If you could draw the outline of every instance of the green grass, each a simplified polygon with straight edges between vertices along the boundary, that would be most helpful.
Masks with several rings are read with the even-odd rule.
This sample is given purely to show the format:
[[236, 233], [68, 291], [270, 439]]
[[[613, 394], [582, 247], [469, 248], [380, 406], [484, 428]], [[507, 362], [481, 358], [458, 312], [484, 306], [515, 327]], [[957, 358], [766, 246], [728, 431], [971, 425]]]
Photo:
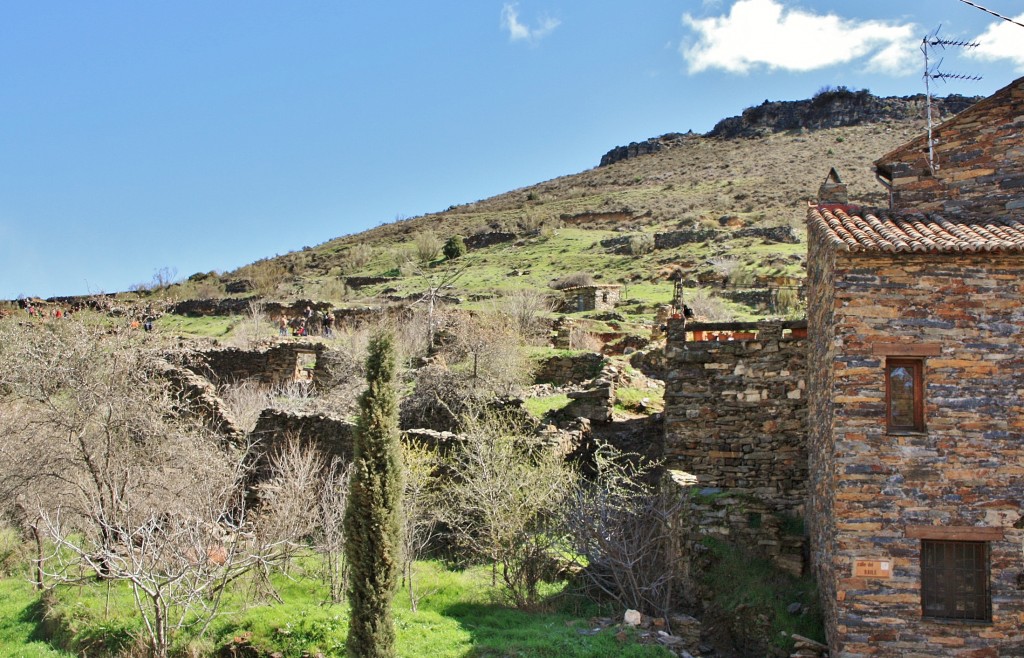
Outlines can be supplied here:
[[[617, 641], [614, 628], [586, 636], [579, 632], [588, 628], [588, 617], [608, 612], [565, 592], [566, 583], [544, 584], [544, 611], [526, 612], [504, 606], [497, 590], [490, 588], [490, 568], [485, 566], [453, 571], [436, 562], [419, 562], [416, 567], [416, 589], [419, 599], [418, 611], [413, 612], [407, 590], [400, 591], [394, 604], [399, 657], [477, 658], [514, 656], [526, 658], [670, 657], [664, 648]], [[348, 618], [348, 605], [329, 604], [324, 586], [313, 575], [314, 561], [299, 561], [312, 570], [293, 569], [288, 578], [276, 575], [272, 582], [283, 602], [240, 609], [239, 600], [229, 601], [235, 612], [214, 619], [206, 639], [179, 639], [171, 655], [210, 655], [240, 637], [263, 655], [278, 651], [286, 658], [321, 652], [329, 656], [343, 656]], [[107, 587], [101, 586], [60, 589], [55, 611], [59, 616], [65, 643], [84, 655], [98, 655], [132, 643], [142, 628], [127, 587], [111, 587], [107, 616]], [[20, 581], [0, 580], [0, 656], [70, 656], [52, 649], [33, 635], [38, 629], [33, 616], [41, 607], [28, 585]]]
[[527, 398], [525, 401], [525, 407], [528, 413], [536, 418], [540, 419], [554, 412], [560, 411], [570, 404], [571, 401], [566, 394], [559, 393], [551, 396]]
[[28, 582], [18, 576], [0, 580], [0, 657], [37, 658], [45, 658], [70, 657], [74, 655], [53, 648], [41, 637], [42, 606], [36, 593]]
[[[649, 414], [664, 411], [664, 387], [652, 388], [616, 387], [614, 406], [617, 410], [633, 413], [645, 413]], [[648, 401], [646, 407], [640, 404], [644, 399]]]
[[162, 332], [180, 335], [185, 335], [209, 337], [224, 337], [242, 320], [244, 316], [212, 316], [192, 317], [168, 314], [161, 317], [154, 323], [156, 329]]
[[[788, 636], [795, 633], [824, 642], [824, 628], [816, 584], [812, 576], [806, 575], [798, 578], [780, 570], [769, 560], [748, 553], [738, 548], [708, 537], [704, 542], [714, 557], [712, 566], [702, 575], [712, 596], [712, 605], [730, 619], [739, 611], [768, 619], [772, 629], [764, 637], [771, 638], [775, 646], [792, 649], [792, 641]], [[786, 610], [792, 602], [800, 602], [803, 606], [802, 613], [792, 614]]]

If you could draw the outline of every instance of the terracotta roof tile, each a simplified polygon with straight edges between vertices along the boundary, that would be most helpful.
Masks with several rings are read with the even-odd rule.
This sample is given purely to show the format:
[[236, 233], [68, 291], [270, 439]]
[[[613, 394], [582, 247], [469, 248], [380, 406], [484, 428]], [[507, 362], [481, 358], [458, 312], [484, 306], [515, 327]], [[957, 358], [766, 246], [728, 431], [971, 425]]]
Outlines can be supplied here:
[[1024, 224], [1012, 218], [987, 219], [948, 219], [939, 215], [916, 212], [895, 212], [833, 204], [811, 204], [808, 209], [808, 230], [819, 232], [826, 242], [841, 251], [910, 252], [938, 253], [1008, 251], [1024, 252]]

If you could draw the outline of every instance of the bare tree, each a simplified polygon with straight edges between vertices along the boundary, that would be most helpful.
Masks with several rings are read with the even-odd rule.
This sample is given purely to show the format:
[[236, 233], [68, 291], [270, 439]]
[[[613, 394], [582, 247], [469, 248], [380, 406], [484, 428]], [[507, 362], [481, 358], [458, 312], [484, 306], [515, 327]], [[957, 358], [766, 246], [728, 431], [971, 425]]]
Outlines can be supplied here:
[[589, 584], [624, 607], [644, 611], [655, 616], [665, 616], [669, 610], [674, 582], [673, 569], [669, 563], [672, 537], [670, 522], [680, 511], [682, 503], [648, 482], [654, 468], [654, 464], [644, 464], [638, 455], [623, 455], [606, 446], [596, 452], [596, 473], [592, 480], [576, 489], [566, 505], [565, 523], [576, 553], [586, 559], [586, 567], [582, 572]]
[[417, 611], [418, 599], [414, 585], [414, 564], [433, 540], [440, 520], [438, 502], [440, 494], [438, 472], [440, 461], [436, 452], [418, 443], [402, 443], [403, 474], [403, 520], [402, 537], [403, 551], [402, 578], [409, 594], [413, 612]]
[[40, 581], [51, 587], [80, 580], [83, 572], [95, 579], [130, 583], [154, 653], [163, 657], [176, 630], [195, 623], [203, 630], [219, 606], [224, 584], [276, 559], [290, 540], [287, 532], [261, 530], [245, 505], [246, 448], [221, 439], [182, 411], [183, 404], [160, 377], [157, 348], [134, 332], [109, 332], [106, 327], [73, 319], [25, 332], [12, 322], [0, 322], [0, 416], [13, 415], [24, 455], [35, 455], [31, 462], [0, 462], [0, 479], [20, 482], [17, 502], [25, 520], [44, 535], [54, 550], [39, 558]]
[[317, 532], [315, 536], [315, 545], [322, 558], [323, 572], [329, 587], [331, 603], [340, 603], [343, 599], [348, 586], [345, 553], [344, 511], [347, 504], [350, 474], [350, 467], [335, 460], [330, 466], [327, 477], [322, 482], [316, 502]]
[[495, 309], [523, 338], [528, 340], [545, 332], [544, 317], [555, 311], [558, 302], [551, 296], [535, 288], [525, 288], [516, 290], [504, 296]]

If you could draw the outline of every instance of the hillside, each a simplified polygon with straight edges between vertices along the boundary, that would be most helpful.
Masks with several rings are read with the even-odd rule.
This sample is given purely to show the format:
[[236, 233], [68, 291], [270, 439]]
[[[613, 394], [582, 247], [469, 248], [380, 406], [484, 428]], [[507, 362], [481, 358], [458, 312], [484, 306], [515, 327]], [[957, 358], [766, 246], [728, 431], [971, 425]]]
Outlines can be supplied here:
[[[598, 282], [626, 284], [625, 297], [641, 302], [637, 312], [650, 312], [649, 304], [668, 301], [672, 290], [667, 278], [678, 272], [689, 287], [715, 287], [729, 278], [733, 289], [794, 285], [803, 275], [803, 208], [832, 166], [840, 172], [855, 201], [870, 205], [885, 204], [884, 189], [873, 180], [872, 160], [924, 131], [921, 97], [877, 99], [869, 94], [841, 89], [823, 92], [808, 101], [764, 104], [721, 122], [708, 135], [674, 134], [611, 150], [601, 166], [435, 213], [389, 224], [249, 266], [220, 278], [235, 290], [245, 290], [245, 281], [270, 278], [269, 298], [329, 300], [343, 305], [372, 305], [422, 294], [439, 276], [440, 257], [417, 266], [417, 251], [430, 253], [429, 242], [442, 242], [455, 235], [466, 237], [470, 250], [457, 263], [464, 271], [446, 292], [470, 305], [522, 288], [548, 290], [551, 281], [572, 272], [589, 272]], [[756, 297], [733, 292], [725, 313], [740, 320], [767, 313]], [[939, 107], [959, 111], [973, 100], [956, 97]], [[815, 129], [791, 129], [795, 116], [813, 124]]]
[[[584, 272], [598, 282], [625, 284], [624, 298], [637, 303], [623, 312], [651, 317], [655, 304], [667, 302], [673, 293], [669, 277], [682, 279], [690, 293], [718, 298], [712, 309], [717, 318], [747, 319], [781, 312], [764, 301], [781, 289], [798, 290], [804, 267], [804, 208], [832, 166], [849, 186], [852, 201], [872, 206], [886, 203], [884, 189], [873, 179], [872, 160], [924, 131], [922, 97], [882, 98], [841, 88], [823, 90], [808, 101], [766, 102], [721, 121], [706, 135], [675, 133], [611, 149], [594, 168], [435, 213], [383, 225], [224, 273], [198, 273], [160, 293], [174, 300], [244, 299], [255, 294], [273, 302], [318, 301], [341, 307], [375, 306], [412, 299], [445, 280], [445, 294], [471, 308], [523, 288], [548, 292], [553, 279]], [[455, 262], [444, 262], [439, 247], [455, 235], [464, 237], [470, 250]], [[947, 114], [967, 107], [974, 100], [958, 96], [937, 100], [936, 109]], [[799, 314], [799, 308], [790, 302], [782, 314]], [[208, 306], [206, 313], [222, 315], [225, 309]], [[455, 281], [443, 271], [458, 269]]]

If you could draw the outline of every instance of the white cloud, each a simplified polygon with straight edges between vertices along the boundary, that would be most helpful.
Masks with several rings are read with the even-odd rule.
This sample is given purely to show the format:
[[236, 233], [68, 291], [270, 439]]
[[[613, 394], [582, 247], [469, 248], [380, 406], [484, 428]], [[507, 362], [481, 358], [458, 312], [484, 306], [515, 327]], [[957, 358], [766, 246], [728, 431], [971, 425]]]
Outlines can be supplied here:
[[[971, 40], [981, 44], [976, 48], [968, 49], [966, 52], [969, 56], [985, 60], [999, 60], [1006, 59], [1012, 61], [1018, 71], [1024, 70], [1024, 29], [1019, 25], [1000, 20], [994, 23], [983, 33]], [[1024, 22], [1024, 13], [1013, 19], [1019, 22]]]
[[507, 3], [503, 6], [502, 15], [502, 27], [508, 30], [511, 41], [526, 41], [530, 43], [536, 43], [548, 35], [560, 25], [560, 21], [550, 17], [543, 17], [536, 26], [532, 28], [520, 22], [518, 14], [518, 5]]
[[689, 73], [696, 73], [716, 68], [735, 73], [746, 73], [759, 66], [775, 69], [802, 72], [850, 62], [867, 56], [867, 69], [898, 75], [916, 70], [919, 38], [915, 37], [916, 26], [910, 23], [903, 24], [873, 20], [861, 21], [845, 19], [833, 14], [816, 14], [796, 9], [787, 9], [779, 0], [737, 0], [727, 15], [700, 19], [684, 14], [682, 22], [697, 34], [696, 42], [680, 45], [680, 52], [688, 63]]

